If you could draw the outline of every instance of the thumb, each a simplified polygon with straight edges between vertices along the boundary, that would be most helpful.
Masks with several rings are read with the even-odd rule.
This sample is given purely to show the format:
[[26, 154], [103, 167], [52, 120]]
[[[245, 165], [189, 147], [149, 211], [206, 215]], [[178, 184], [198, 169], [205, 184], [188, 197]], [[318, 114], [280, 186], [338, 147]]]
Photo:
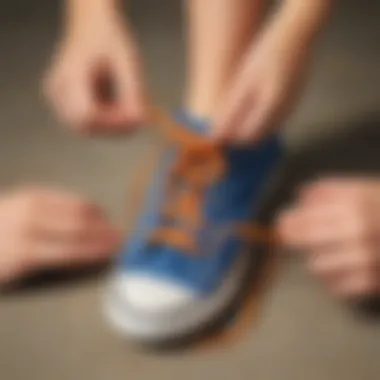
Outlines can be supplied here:
[[72, 85], [66, 88], [67, 92], [63, 95], [67, 98], [62, 103], [63, 112], [65, 115], [67, 120], [74, 128], [85, 129], [92, 123], [95, 116], [96, 106], [91, 87], [90, 78], [83, 72], [82, 75], [78, 75], [74, 80]]
[[226, 98], [219, 109], [214, 120], [213, 137], [219, 141], [228, 141], [233, 140], [236, 136], [238, 128], [246, 113], [251, 102], [251, 97], [244, 87], [239, 83], [228, 92]]
[[146, 111], [147, 96], [143, 80], [142, 70], [139, 57], [135, 54], [131, 54], [119, 58], [115, 63], [116, 87], [117, 105], [121, 113], [125, 116], [125, 120], [129, 123], [139, 123], [144, 120]]

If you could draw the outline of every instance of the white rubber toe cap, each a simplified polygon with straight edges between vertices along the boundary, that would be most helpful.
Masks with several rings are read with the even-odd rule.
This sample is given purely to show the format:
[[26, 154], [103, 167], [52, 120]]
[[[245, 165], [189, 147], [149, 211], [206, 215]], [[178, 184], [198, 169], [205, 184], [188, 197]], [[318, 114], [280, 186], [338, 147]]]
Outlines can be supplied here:
[[117, 280], [117, 287], [120, 293], [124, 299], [124, 297], [131, 306], [142, 311], [149, 312], [158, 312], [172, 310], [182, 306], [182, 305], [187, 306], [194, 298], [194, 294], [189, 290], [174, 283], [165, 282], [157, 278], [134, 275], [127, 275], [119, 276]]

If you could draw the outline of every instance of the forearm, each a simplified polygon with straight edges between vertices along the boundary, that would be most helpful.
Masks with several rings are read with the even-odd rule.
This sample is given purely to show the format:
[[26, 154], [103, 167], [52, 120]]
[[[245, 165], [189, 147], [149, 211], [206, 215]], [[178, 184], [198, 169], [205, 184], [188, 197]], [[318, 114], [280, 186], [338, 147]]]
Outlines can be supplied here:
[[292, 39], [294, 43], [309, 44], [313, 42], [318, 33], [322, 28], [329, 16], [333, 0], [282, 0], [279, 6], [277, 15], [279, 23], [283, 29], [284, 33]]
[[107, 17], [111, 15], [117, 14], [120, 6], [122, 2], [121, 0], [66, 0], [65, 5], [65, 16], [64, 20], [66, 27], [71, 29], [75, 28], [79, 26], [80, 27], [85, 23], [92, 22], [90, 21], [96, 19], [100, 16], [103, 17]]

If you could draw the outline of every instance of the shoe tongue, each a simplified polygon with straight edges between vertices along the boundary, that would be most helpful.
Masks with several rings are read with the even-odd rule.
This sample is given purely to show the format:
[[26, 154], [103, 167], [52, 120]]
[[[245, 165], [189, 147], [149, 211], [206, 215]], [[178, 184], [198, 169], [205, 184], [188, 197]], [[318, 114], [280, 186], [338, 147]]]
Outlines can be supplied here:
[[174, 113], [175, 120], [188, 130], [196, 133], [202, 136], [206, 136], [209, 131], [209, 122], [205, 119], [198, 116], [188, 111], [184, 110], [181, 110]]

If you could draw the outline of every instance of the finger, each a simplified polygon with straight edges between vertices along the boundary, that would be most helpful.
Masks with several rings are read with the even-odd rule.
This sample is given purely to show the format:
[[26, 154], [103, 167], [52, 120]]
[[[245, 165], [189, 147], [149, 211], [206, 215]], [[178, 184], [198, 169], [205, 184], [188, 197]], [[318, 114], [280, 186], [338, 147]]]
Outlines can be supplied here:
[[253, 107], [239, 130], [239, 133], [237, 137], [238, 141], [244, 143], [255, 143], [262, 139], [264, 135], [269, 132], [270, 120], [271, 116], [270, 114], [274, 107], [273, 103], [271, 98], [267, 97], [266, 99], [264, 98], [257, 100], [257, 104]]
[[74, 79], [68, 87], [66, 103], [66, 112], [68, 116], [68, 123], [74, 128], [81, 131], [86, 131], [90, 130], [92, 125], [98, 122], [98, 116], [97, 112], [98, 110], [91, 78], [89, 73], [84, 73], [80, 76], [78, 76], [74, 84]]
[[319, 277], [326, 280], [330, 281], [345, 273], [349, 272], [352, 268], [348, 264], [346, 258], [345, 252], [340, 249], [340, 247], [336, 248], [333, 247], [322, 250], [315, 250], [311, 252], [308, 261], [309, 270], [314, 274]]
[[[71, 193], [67, 191], [55, 188], [37, 188], [35, 192], [34, 191], [35, 198], [38, 197], [39, 203], [43, 205], [43, 209], [63, 213], [74, 211], [81, 211], [93, 213], [101, 213], [101, 208], [85, 198], [79, 195]], [[33, 189], [29, 190], [33, 192]]]
[[75, 121], [72, 116], [73, 116], [70, 108], [67, 104], [68, 94], [68, 84], [65, 78], [54, 79], [51, 75], [51, 77], [47, 79], [45, 86], [45, 95], [49, 100], [53, 110], [59, 120], [70, 125], [74, 125]]
[[45, 239], [56, 240], [64, 240], [81, 241], [85, 240], [97, 233], [107, 232], [116, 234], [116, 228], [108, 221], [104, 217], [96, 216], [84, 216], [77, 212], [70, 214], [68, 213], [63, 216], [61, 220], [54, 222], [54, 218], [46, 218], [44, 224], [40, 222], [40, 227], [38, 236]]
[[220, 108], [220, 112], [216, 116], [212, 130], [212, 136], [215, 140], [222, 141], [234, 141], [244, 119], [245, 115], [249, 112], [249, 108], [253, 106], [254, 100], [251, 94], [247, 89], [247, 83], [239, 82], [227, 93], [227, 97]]
[[305, 201], [323, 197], [328, 197], [351, 198], [356, 200], [359, 197], [369, 196], [374, 194], [378, 194], [380, 187], [380, 183], [378, 180], [348, 177], [342, 177], [336, 176], [333, 177], [321, 179], [303, 186], [300, 191], [300, 195]]
[[341, 247], [324, 250], [315, 251], [310, 254], [308, 264], [310, 271], [324, 282], [326, 286], [338, 296], [351, 297], [371, 292], [375, 290], [377, 286], [376, 276], [375, 278], [376, 271], [372, 268], [369, 270], [363, 258], [362, 252], [357, 249], [347, 249], [341, 245]]
[[[374, 225], [370, 222], [369, 218], [356, 217], [348, 210], [343, 207], [339, 211], [339, 205], [335, 206], [331, 206], [330, 211], [326, 208], [321, 210], [320, 214], [315, 213], [314, 215], [310, 212], [305, 212], [304, 215], [297, 216], [284, 222], [281, 231], [284, 241], [303, 247], [313, 247], [340, 244], [344, 242], [348, 244], [357, 243], [364, 243], [375, 237], [378, 232], [378, 226]], [[322, 210], [327, 210], [324, 216]]]
[[328, 178], [317, 180], [312, 182], [301, 186], [298, 190], [299, 199], [304, 203], [308, 203], [319, 202], [324, 199], [330, 199], [336, 196], [339, 192], [340, 186], [338, 186], [338, 180], [334, 178], [335, 179], [329, 179]]
[[36, 236], [50, 234], [53, 236], [57, 235], [68, 234], [84, 230], [94, 223], [108, 223], [100, 207], [84, 199], [66, 192], [54, 189], [39, 190], [31, 194], [33, 201], [31, 205], [32, 209], [27, 211], [29, 218], [29, 223], [31, 226], [31, 235]]
[[113, 67], [107, 66], [102, 69], [98, 74], [94, 76], [94, 92], [96, 97], [97, 109], [96, 119], [92, 126], [92, 130], [98, 132], [106, 132], [113, 131], [121, 126], [127, 124], [127, 113], [126, 108], [120, 105], [120, 94], [117, 94], [115, 84], [120, 80]]
[[345, 215], [340, 204], [326, 204], [322, 206], [308, 207], [297, 206], [297, 208], [283, 212], [280, 216], [278, 222], [278, 229], [281, 240], [287, 245], [299, 247], [310, 247], [314, 248], [317, 245], [327, 245], [333, 243], [339, 242], [341, 233], [337, 232], [341, 230], [342, 219], [341, 215]]
[[99, 227], [101, 228], [92, 228], [87, 234], [85, 238], [79, 239], [40, 239], [35, 241], [31, 250], [33, 257], [34, 266], [42, 266], [46, 267], [59, 266], [69, 266], [106, 260], [112, 256], [120, 243], [120, 237], [112, 231]]
[[130, 53], [132, 54], [120, 56], [115, 62], [114, 66], [116, 78], [116, 104], [117, 108], [113, 110], [113, 117], [115, 121], [124, 121], [124, 126], [129, 127], [134, 124], [142, 122], [146, 115], [146, 103], [147, 103], [145, 87], [143, 81], [143, 76], [141, 70], [141, 65], [137, 54]]
[[332, 247], [321, 250], [313, 251], [309, 259], [310, 269], [316, 274], [320, 276], [327, 277], [340, 273], [349, 273], [357, 271], [366, 273], [370, 275], [377, 272], [379, 267], [379, 261], [378, 254], [373, 248], [363, 245], [348, 244], [346, 243], [336, 247]]
[[377, 209], [372, 213], [362, 207], [361, 205], [357, 206], [349, 201], [343, 200], [344, 201], [336, 200], [333, 202], [319, 202], [312, 205], [302, 205], [296, 209], [284, 214], [280, 220], [279, 231], [284, 241], [302, 247], [311, 247], [335, 244], [340, 244], [344, 242], [360, 244], [364, 243], [376, 237], [379, 232], [379, 214]]
[[336, 283], [332, 287], [333, 292], [339, 296], [347, 298], [355, 298], [374, 294], [378, 294], [380, 289], [379, 282], [379, 278], [372, 276], [368, 276], [367, 274], [358, 272], [354, 272], [343, 277]]
[[[55, 110], [61, 119], [71, 127], [78, 130], [86, 130], [95, 117], [96, 106], [93, 92], [91, 71], [87, 68], [74, 71], [65, 70], [61, 68], [56, 74], [50, 76], [48, 88], [49, 97], [53, 103]], [[60, 73], [64, 71], [63, 75]]]
[[41, 231], [45, 238], [53, 239], [63, 241], [73, 241], [82, 242], [88, 240], [96, 240], [97, 237], [108, 236], [119, 238], [120, 232], [106, 217], [102, 209], [98, 206], [82, 198], [66, 193], [53, 193], [47, 202], [44, 223], [40, 223]]
[[89, 202], [84, 201], [75, 198], [71, 199], [67, 195], [67, 199], [63, 197], [49, 200], [46, 205], [46, 208], [43, 215], [40, 219], [38, 225], [39, 229], [39, 233], [52, 238], [69, 239], [82, 238], [95, 227], [98, 228], [102, 227], [110, 229], [112, 228], [110, 224], [106, 219], [100, 207], [94, 205]]

